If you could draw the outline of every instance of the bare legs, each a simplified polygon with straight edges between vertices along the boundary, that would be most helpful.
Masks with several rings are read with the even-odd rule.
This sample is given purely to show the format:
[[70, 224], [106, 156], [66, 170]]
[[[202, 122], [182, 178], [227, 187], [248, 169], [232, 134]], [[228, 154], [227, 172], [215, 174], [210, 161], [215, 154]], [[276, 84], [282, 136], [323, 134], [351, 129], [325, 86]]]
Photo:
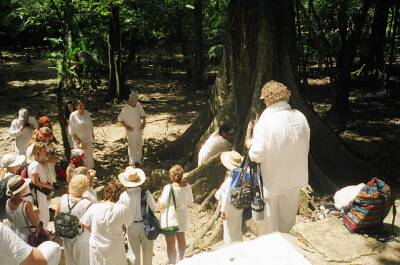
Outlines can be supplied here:
[[167, 245], [167, 252], [168, 256], [169, 264], [175, 264], [177, 256], [176, 245], [175, 241], [177, 241], [178, 245], [178, 247], [179, 257], [181, 261], [184, 257], [186, 246], [185, 233], [183, 232], [178, 232], [174, 235], [167, 235], [165, 236]]

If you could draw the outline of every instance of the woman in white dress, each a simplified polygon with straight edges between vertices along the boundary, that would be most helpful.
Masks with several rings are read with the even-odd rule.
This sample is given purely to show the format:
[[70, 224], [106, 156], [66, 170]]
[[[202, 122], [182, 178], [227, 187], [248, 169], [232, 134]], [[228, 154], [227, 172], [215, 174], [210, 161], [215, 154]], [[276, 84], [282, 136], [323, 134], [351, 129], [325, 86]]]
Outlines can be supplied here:
[[[142, 194], [142, 186], [146, 179], [144, 171], [140, 169], [129, 166], [124, 172], [118, 175], [120, 182], [128, 189], [120, 197], [118, 202], [126, 206], [133, 215], [133, 222], [128, 225], [127, 232], [130, 246], [135, 256], [135, 265], [151, 265], [153, 256], [153, 240], [149, 240], [146, 235], [144, 230], [143, 219], [141, 208]], [[157, 205], [152, 195], [148, 190], [143, 190], [146, 194], [146, 202], [150, 210], [154, 212], [157, 210]], [[141, 262], [141, 251], [142, 253], [142, 264]]]
[[89, 208], [80, 220], [85, 227], [91, 231], [89, 242], [90, 251], [90, 265], [127, 265], [127, 261], [124, 244], [124, 240], [123, 225], [127, 226], [133, 222], [133, 217], [131, 212], [124, 205], [115, 203], [119, 200], [120, 195], [124, 190], [124, 186], [118, 181], [114, 179], [107, 183], [104, 189], [104, 201], [93, 205]]
[[24, 200], [24, 194], [28, 192], [29, 188], [30, 179], [24, 179], [18, 175], [14, 175], [8, 180], [7, 185], [7, 195], [11, 197], [6, 201], [6, 212], [7, 218], [10, 222], [10, 227], [20, 238], [26, 242], [28, 242], [28, 237], [31, 232], [35, 232], [35, 229], [32, 227], [38, 227], [39, 222], [39, 218], [37, 214], [34, 210], [31, 202]]
[[[74, 175], [71, 179], [68, 186], [68, 194], [64, 194], [60, 199], [59, 203], [56, 207], [56, 215], [63, 213], [67, 213], [71, 211], [71, 213], [80, 219], [91, 205], [93, 203], [87, 198], [83, 197], [84, 192], [85, 192], [89, 185], [86, 175]], [[75, 265], [88, 264], [90, 263], [89, 252], [89, 247], [88, 240], [89, 242], [90, 232], [86, 229], [84, 229], [83, 233], [79, 235], [72, 239], [63, 238], [64, 246], [64, 252], [66, 265]]]
[[39, 218], [43, 225], [46, 230], [50, 219], [49, 210], [51, 195], [53, 188], [52, 184], [50, 183], [46, 174], [46, 171], [42, 163], [43, 162], [47, 161], [47, 148], [45, 143], [35, 143], [33, 147], [31, 161], [27, 169], [28, 175], [32, 182], [33, 186], [32, 192], [37, 202], [37, 206], [39, 210]]
[[169, 200], [169, 196], [171, 189], [174, 192], [179, 231], [175, 234], [165, 236], [166, 240], [167, 248], [168, 259], [170, 264], [175, 264], [177, 256], [176, 245], [176, 240], [178, 245], [179, 257], [181, 261], [184, 257], [186, 246], [185, 233], [190, 225], [189, 210], [188, 206], [189, 206], [194, 202], [191, 185], [185, 182], [183, 179], [184, 169], [179, 165], [173, 165], [169, 171], [170, 179], [172, 183], [165, 186], [159, 201], [159, 206], [160, 210], [165, 210], [168, 206], [173, 204], [172, 200]]
[[97, 193], [94, 188], [94, 180], [96, 176], [96, 171], [92, 169], [87, 169], [86, 167], [82, 166], [81, 166], [74, 169], [74, 174], [82, 174], [86, 176], [88, 180], [89, 184], [89, 185], [86, 191], [84, 192], [83, 197], [86, 197], [94, 203], [96, 203], [98, 202]]
[[81, 149], [85, 150], [85, 166], [90, 169], [94, 168], [93, 151], [94, 129], [91, 117], [89, 112], [85, 110], [85, 106], [83, 100], [78, 100], [77, 105], [77, 110], [71, 113], [69, 121], [69, 133], [73, 136], [74, 142], [74, 148]]
[[235, 208], [231, 203], [230, 199], [231, 195], [232, 169], [239, 168], [244, 158], [236, 151], [228, 151], [221, 153], [220, 158], [222, 163], [227, 170], [225, 180], [219, 189], [216, 193], [215, 196], [218, 201], [221, 208], [221, 218], [223, 222], [223, 235], [224, 243], [227, 244], [231, 243], [235, 241], [242, 241], [242, 216], [243, 210]]

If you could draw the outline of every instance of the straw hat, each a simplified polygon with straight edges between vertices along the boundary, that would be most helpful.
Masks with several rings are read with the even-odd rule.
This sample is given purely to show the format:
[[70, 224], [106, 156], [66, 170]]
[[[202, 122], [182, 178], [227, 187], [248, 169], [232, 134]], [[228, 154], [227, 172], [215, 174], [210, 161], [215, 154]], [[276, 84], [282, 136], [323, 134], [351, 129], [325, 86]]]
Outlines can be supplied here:
[[227, 151], [221, 153], [220, 158], [222, 163], [227, 169], [232, 170], [236, 168], [240, 167], [241, 164], [243, 160], [243, 156], [241, 156], [238, 152], [234, 151]]
[[7, 185], [7, 190], [6, 192], [8, 196], [12, 196], [19, 193], [20, 192], [31, 183], [31, 179], [25, 179], [18, 175], [14, 175], [8, 180]]
[[119, 174], [118, 178], [122, 184], [126, 187], [130, 188], [131, 187], [137, 187], [141, 185], [145, 182], [146, 178], [144, 171], [138, 168], [133, 168], [132, 166], [128, 166], [125, 171]]

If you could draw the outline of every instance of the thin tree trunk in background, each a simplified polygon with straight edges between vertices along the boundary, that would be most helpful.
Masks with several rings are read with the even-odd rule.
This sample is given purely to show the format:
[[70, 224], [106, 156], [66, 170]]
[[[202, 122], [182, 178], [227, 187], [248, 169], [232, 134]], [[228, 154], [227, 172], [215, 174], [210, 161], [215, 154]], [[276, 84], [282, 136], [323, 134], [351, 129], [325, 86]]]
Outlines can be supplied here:
[[399, 22], [400, 16], [400, 3], [398, 0], [393, 10], [393, 24], [391, 32], [390, 45], [389, 57], [388, 64], [388, 69], [386, 77], [385, 88], [386, 91], [388, 92], [389, 79], [392, 73], [392, 67], [394, 60], [395, 50], [396, 44], [396, 40]]
[[71, 89], [72, 84], [67, 75], [68, 67], [68, 63], [69, 65], [67, 54], [72, 47], [71, 32], [72, 25], [73, 19], [73, 8], [71, 0], [65, 0], [63, 8], [64, 8], [63, 25], [63, 43], [64, 49], [62, 63], [63, 72], [60, 80], [58, 85], [56, 89], [56, 96], [58, 113], [58, 117], [60, 125], [63, 143], [65, 157], [68, 159], [70, 158], [70, 152], [71, 148], [69, 144], [67, 133], [66, 123], [64, 115], [64, 107], [63, 100], [62, 89], [66, 90]]
[[121, 66], [121, 39], [120, 28], [119, 9], [119, 5], [112, 4], [110, 7], [109, 24], [109, 37], [108, 41], [109, 55], [109, 81], [108, 88], [110, 96], [115, 97], [122, 99], [127, 97], [127, 92], [125, 87], [125, 83], [122, 77]]
[[194, 53], [194, 89], [199, 90], [204, 89], [204, 69], [203, 46], [203, 0], [195, 0], [194, 6], [195, 28], [195, 38], [194, 42], [195, 46]]
[[375, 10], [372, 27], [371, 34], [369, 38], [368, 45], [368, 50], [363, 62], [365, 66], [362, 73], [367, 74], [373, 72], [376, 70], [380, 71], [382, 73], [384, 70], [384, 48], [386, 37], [386, 30], [388, 22], [388, 17], [390, 5], [391, 0], [380, 0], [376, 1], [376, 5]]
[[303, 84], [305, 84], [304, 82], [304, 78], [306, 69], [301, 69], [301, 66], [304, 66], [304, 59], [305, 61], [304, 54], [304, 42], [302, 34], [301, 20], [300, 15], [300, 0], [296, 0], [295, 2], [296, 8], [296, 17], [297, 37], [297, 49], [299, 53], [298, 59], [299, 58], [297, 66], [298, 70], [298, 75], [296, 79], [300, 82], [301, 82], [301, 78], [303, 77]]
[[[349, 88], [351, 77], [351, 72], [358, 44], [359, 43], [366, 17], [371, 4], [371, 0], [363, 0], [360, 10], [353, 18], [354, 30], [347, 32], [347, 19], [342, 20], [340, 27], [340, 41], [341, 43], [337, 61], [337, 74], [335, 87], [336, 89], [336, 99], [334, 103], [334, 108], [341, 118], [349, 109]], [[342, 4], [346, 9], [340, 11], [347, 13], [347, 1], [343, 0]], [[347, 14], [343, 16], [346, 18]]]

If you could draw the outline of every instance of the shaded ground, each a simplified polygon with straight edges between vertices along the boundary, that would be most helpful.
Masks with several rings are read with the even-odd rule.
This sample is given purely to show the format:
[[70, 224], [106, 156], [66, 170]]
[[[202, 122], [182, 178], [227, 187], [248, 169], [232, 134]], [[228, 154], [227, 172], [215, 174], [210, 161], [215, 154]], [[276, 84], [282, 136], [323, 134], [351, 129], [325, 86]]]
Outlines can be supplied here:
[[309, 79], [309, 85], [303, 88], [304, 93], [308, 101], [313, 105], [314, 109], [327, 124], [334, 130], [335, 130], [351, 152], [374, 168], [379, 176], [381, 176], [392, 184], [393, 188], [399, 188], [400, 174], [399, 166], [400, 160], [400, 154], [398, 151], [400, 147], [400, 98], [389, 97], [384, 91], [371, 86], [354, 86], [350, 94], [350, 108], [351, 112], [345, 117], [345, 126], [338, 126], [337, 121], [330, 118], [329, 113], [331, 106], [331, 98], [332, 92], [330, 87], [328, 78], [321, 79]]

